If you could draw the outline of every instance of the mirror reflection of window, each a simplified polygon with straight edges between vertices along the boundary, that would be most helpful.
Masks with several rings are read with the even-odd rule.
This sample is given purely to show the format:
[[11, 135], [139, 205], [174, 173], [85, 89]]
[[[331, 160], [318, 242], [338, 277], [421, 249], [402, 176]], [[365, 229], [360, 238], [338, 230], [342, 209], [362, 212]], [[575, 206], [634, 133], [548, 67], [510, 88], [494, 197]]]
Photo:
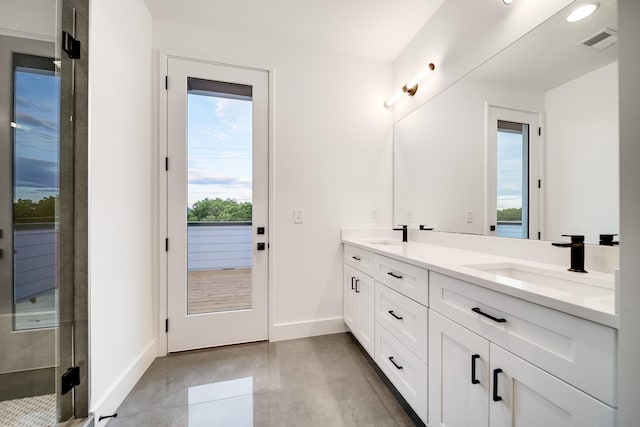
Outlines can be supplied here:
[[529, 237], [529, 128], [529, 124], [518, 123], [499, 120], [497, 128], [497, 221], [496, 236], [528, 239]]

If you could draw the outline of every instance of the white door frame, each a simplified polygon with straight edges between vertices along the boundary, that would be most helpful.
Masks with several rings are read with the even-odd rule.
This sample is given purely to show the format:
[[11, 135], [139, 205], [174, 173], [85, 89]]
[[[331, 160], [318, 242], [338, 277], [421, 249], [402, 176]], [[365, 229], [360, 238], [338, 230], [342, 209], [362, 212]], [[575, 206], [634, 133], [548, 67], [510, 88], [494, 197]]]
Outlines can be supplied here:
[[[496, 155], [496, 146], [493, 142], [496, 137], [492, 123], [492, 109], [500, 109], [517, 114], [522, 113], [537, 116], [539, 128], [543, 128], [543, 116], [541, 112], [528, 109], [485, 102], [485, 197], [484, 201], [485, 213], [484, 235], [495, 236], [497, 231], [491, 231], [490, 227], [495, 221], [492, 217], [494, 212], [495, 200], [497, 196], [493, 181]], [[544, 175], [544, 143], [543, 134], [535, 135], [535, 130], [530, 130], [531, 135], [529, 155], [532, 153], [531, 144], [534, 134], [538, 142], [537, 153], [537, 165], [529, 169], [529, 198], [531, 207], [531, 200], [535, 199], [535, 204], [537, 208], [537, 214], [533, 221], [529, 218], [529, 239], [537, 240], [537, 232], [540, 232], [540, 239], [544, 239], [544, 182], [540, 189], [531, 177], [534, 171], [537, 175], [538, 179], [542, 180]]]
[[153, 78], [157, 88], [157, 126], [155, 130], [157, 143], [153, 146], [154, 174], [157, 178], [153, 190], [154, 198], [153, 203], [156, 208], [157, 216], [153, 218], [154, 228], [152, 243], [157, 250], [154, 271], [156, 287], [154, 289], [154, 306], [156, 310], [156, 327], [157, 340], [156, 353], [158, 357], [168, 355], [168, 341], [165, 327], [168, 316], [168, 254], [165, 250], [165, 241], [168, 231], [167, 191], [168, 187], [167, 174], [165, 168], [165, 159], [168, 155], [167, 113], [168, 101], [167, 91], [165, 87], [165, 77], [168, 71], [168, 59], [172, 58], [204, 63], [266, 71], [268, 75], [268, 175], [268, 226], [269, 231], [268, 281], [268, 339], [272, 338], [274, 329], [275, 293], [274, 285], [277, 238], [274, 216], [275, 208], [274, 174], [275, 144], [274, 110], [275, 102], [274, 92], [276, 71], [273, 65], [250, 61], [240, 61], [217, 57], [209, 54], [197, 54], [168, 50], [160, 50], [158, 54], [157, 74]]

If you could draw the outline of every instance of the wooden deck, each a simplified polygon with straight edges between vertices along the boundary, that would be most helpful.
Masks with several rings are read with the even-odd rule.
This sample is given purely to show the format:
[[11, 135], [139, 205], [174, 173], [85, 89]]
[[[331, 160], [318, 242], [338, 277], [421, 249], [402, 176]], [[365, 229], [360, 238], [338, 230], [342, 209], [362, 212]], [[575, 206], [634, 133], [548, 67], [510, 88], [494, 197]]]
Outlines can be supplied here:
[[188, 271], [188, 314], [193, 314], [246, 309], [250, 309], [252, 305], [251, 269], [235, 269], [231, 270], [220, 270]]

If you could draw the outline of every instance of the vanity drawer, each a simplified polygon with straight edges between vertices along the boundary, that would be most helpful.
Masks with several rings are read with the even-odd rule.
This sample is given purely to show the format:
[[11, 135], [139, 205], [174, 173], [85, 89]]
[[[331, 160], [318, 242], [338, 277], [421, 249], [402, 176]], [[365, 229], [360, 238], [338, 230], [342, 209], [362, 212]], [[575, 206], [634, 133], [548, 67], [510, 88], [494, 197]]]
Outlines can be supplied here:
[[427, 365], [419, 359], [379, 324], [375, 327], [376, 343], [376, 363], [406, 400], [423, 422], [427, 423], [427, 395], [428, 373]]
[[428, 306], [429, 293], [428, 288], [428, 270], [409, 264], [382, 256], [376, 254], [374, 258], [375, 278], [382, 283], [425, 306]]
[[472, 284], [430, 271], [430, 296], [431, 308], [537, 366], [611, 406], [616, 407], [616, 331], [611, 328]]
[[410, 299], [391, 289], [380, 282], [375, 282], [375, 318], [379, 325], [381, 325], [426, 364], [428, 359], [427, 353], [428, 345], [428, 308]]
[[353, 266], [361, 271], [369, 274], [373, 274], [373, 267], [374, 253], [352, 246], [346, 245], [344, 247], [344, 260], [345, 264]]

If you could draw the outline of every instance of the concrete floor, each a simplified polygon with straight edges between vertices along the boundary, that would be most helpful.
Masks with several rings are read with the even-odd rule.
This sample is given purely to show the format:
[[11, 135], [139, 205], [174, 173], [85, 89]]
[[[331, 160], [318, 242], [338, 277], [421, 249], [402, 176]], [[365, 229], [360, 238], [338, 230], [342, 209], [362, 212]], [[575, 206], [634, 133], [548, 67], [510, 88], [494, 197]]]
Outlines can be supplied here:
[[346, 333], [271, 343], [262, 342], [179, 353], [156, 359], [117, 411], [118, 417], [108, 423], [108, 427], [143, 426], [186, 426], [192, 427], [235, 426], [406, 426], [423, 425], [350, 334]]

